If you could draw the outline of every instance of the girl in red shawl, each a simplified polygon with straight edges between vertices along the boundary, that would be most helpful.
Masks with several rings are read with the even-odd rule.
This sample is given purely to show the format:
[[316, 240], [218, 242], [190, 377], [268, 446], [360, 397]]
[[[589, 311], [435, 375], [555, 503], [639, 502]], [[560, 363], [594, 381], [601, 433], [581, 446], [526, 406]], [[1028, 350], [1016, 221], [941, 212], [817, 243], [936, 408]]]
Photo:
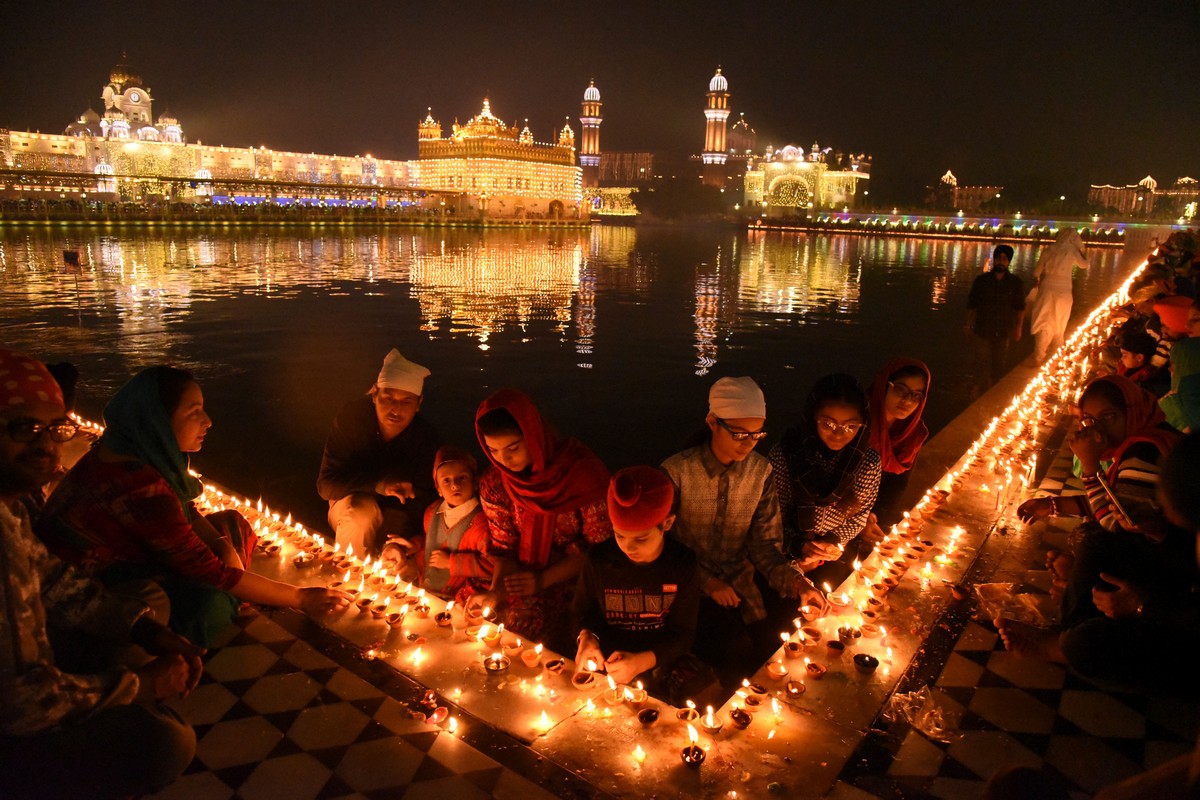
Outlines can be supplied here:
[[493, 466], [480, 479], [479, 495], [490, 529], [489, 551], [495, 568], [490, 592], [474, 594], [469, 605], [473, 608], [489, 605], [500, 610], [500, 620], [509, 628], [534, 641], [565, 633], [572, 592], [588, 546], [613, 536], [606, 505], [609, 471], [578, 439], [561, 439], [547, 427], [532, 401], [521, 392], [505, 388], [481, 403], [476, 416], [477, 437]]
[[1108, 484], [1128, 511], [1153, 504], [1160, 465], [1181, 435], [1168, 424], [1155, 397], [1125, 376], [1109, 375], [1092, 380], [1080, 397], [1080, 425], [1068, 442], [1080, 463], [1086, 495], [1051, 498], [1036, 498], [1025, 503], [1017, 510], [1020, 517], [1027, 522], [1053, 515], [1090, 516], [1109, 531], [1128, 526], [1129, 521], [1121, 519], [1097, 476], [1103, 471]]
[[932, 377], [929, 368], [921, 361], [909, 358], [894, 358], [887, 362], [870, 387], [870, 406], [869, 445], [881, 456], [882, 476], [878, 497], [863, 534], [864, 542], [872, 545], [883, 537], [885, 530], [900, 520], [902, 513], [902, 497], [919, 450], [928, 437], [929, 431], [922, 418]]

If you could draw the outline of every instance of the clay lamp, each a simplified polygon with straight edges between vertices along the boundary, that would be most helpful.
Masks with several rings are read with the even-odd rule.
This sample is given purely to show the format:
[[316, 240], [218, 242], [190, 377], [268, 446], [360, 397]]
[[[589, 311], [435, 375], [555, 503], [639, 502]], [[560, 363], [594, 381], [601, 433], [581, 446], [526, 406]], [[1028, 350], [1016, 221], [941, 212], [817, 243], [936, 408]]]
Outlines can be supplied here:
[[860, 628], [861, 633], [864, 638], [878, 638], [881, 634], [880, 628], [877, 624], [866, 622]]
[[854, 664], [858, 671], [864, 674], [871, 674], [879, 667], [879, 661], [876, 657], [866, 653], [858, 653], [853, 658]]
[[834, 612], [842, 612], [851, 605], [852, 599], [848, 593], [844, 592], [831, 592], [827, 594], [826, 598]]
[[560, 674], [564, 671], [566, 663], [564, 659], [560, 657], [549, 661], [544, 664], [545, 669], [552, 674], [556, 675]]
[[388, 612], [388, 607], [391, 599], [390, 596], [385, 598], [383, 603], [375, 602], [370, 606], [370, 612], [373, 619], [384, 619]]
[[308, 566], [314, 563], [315, 557], [311, 552], [300, 551], [292, 559], [292, 561], [295, 566]]
[[625, 687], [623, 692], [624, 700], [632, 709], [636, 710], [641, 709], [648, 699], [648, 692], [645, 690], [642, 681], [637, 681], [634, 687]]
[[360, 611], [366, 612], [376, 600], [379, 595], [376, 594], [370, 597], [365, 596], [361, 594], [355, 602]]
[[[769, 662], [766, 669], [769, 676], [775, 680], [781, 680], [788, 676], [788, 669], [781, 660]], [[800, 649], [797, 646], [797, 655]]]
[[797, 698], [802, 695], [803, 695], [806, 690], [805, 684], [799, 680], [789, 680], [785, 687], [788, 696], [792, 698]]
[[[584, 671], [577, 672], [572, 676], [571, 680], [576, 689], [583, 691], [588, 690], [594, 687], [596, 680], [596, 663], [590, 658], [587, 662], [587, 669]], [[547, 665], [548, 670], [550, 665]]]
[[895, 577], [889, 575], [889, 576], [883, 579], [883, 584], [889, 592], [890, 591], [896, 588], [899, 584], [899, 580]]
[[350, 583], [350, 575], [348, 570], [344, 575], [342, 579], [334, 581], [328, 584], [328, 589], [342, 591], [350, 593], [352, 590]]
[[654, 708], [643, 708], [638, 712], [637, 717], [638, 721], [643, 727], [648, 728], [654, 727], [658, 722], [660, 718], [660, 712]]
[[624, 702], [624, 694], [622, 687], [618, 687], [611, 676], [606, 676], [609, 689], [604, 693], [603, 698], [606, 703], [611, 706], [617, 706]]
[[408, 607], [405, 605], [400, 607], [399, 611], [387, 613], [386, 618], [388, 626], [394, 628], [402, 626], [406, 615], [408, 611]]
[[719, 734], [723, 726], [722, 720], [714, 715], [713, 707], [710, 704], [707, 708], [707, 713], [700, 720], [702, 726], [706, 733], [714, 737]]
[[810, 622], [820, 617], [819, 609], [817, 607], [805, 604], [799, 608], [799, 614], [801, 619], [806, 622]]
[[519, 637], [514, 640], [503, 644], [503, 650], [505, 654], [511, 657], [516, 657], [522, 654], [524, 650], [524, 644]]
[[820, 642], [822, 638], [822, 634], [819, 628], [812, 626], [801, 628], [801, 633], [803, 636], [806, 644], [814, 644]]
[[431, 608], [427, 599], [425, 596], [424, 589], [418, 590], [417, 599], [413, 609], [418, 618], [424, 619], [428, 618]]
[[542, 644], [538, 644], [534, 647], [526, 650], [521, 654], [522, 662], [528, 667], [535, 668], [539, 665], [543, 648]]
[[740, 708], [735, 705], [731, 710], [729, 714], [731, 721], [736, 728], [740, 730], [745, 730], [750, 724], [752, 720], [751, 714], [745, 709]]
[[694, 722], [700, 717], [693, 701], [687, 699], [685, 708], [681, 708], [677, 710], [676, 715], [679, 720], [686, 723]]
[[687, 766], [694, 769], [699, 769], [706, 759], [706, 754], [704, 750], [697, 745], [698, 733], [695, 728], [689, 723], [688, 728], [690, 744], [682, 749], [680, 755], [682, 762]]
[[838, 658], [845, 652], [846, 646], [842, 641], [835, 639], [831, 639], [826, 642], [826, 651], [830, 658]]
[[452, 616], [451, 612], [455, 601], [449, 601], [444, 611], [436, 613], [434, 617], [435, 625], [439, 627], [447, 627], [451, 626]]
[[[504, 624], [502, 623], [493, 629], [480, 631], [480, 639], [487, 649], [493, 650], [497, 647], [499, 647], [504, 635]], [[484, 629], [489, 626], [483, 626]]]
[[877, 614], [883, 611], [885, 603], [881, 598], [868, 598], [867, 605], [868, 610]]
[[848, 625], [843, 625], [838, 628], [838, 637], [840, 642], [844, 645], [849, 646], [855, 644], [862, 635], [861, 629]]

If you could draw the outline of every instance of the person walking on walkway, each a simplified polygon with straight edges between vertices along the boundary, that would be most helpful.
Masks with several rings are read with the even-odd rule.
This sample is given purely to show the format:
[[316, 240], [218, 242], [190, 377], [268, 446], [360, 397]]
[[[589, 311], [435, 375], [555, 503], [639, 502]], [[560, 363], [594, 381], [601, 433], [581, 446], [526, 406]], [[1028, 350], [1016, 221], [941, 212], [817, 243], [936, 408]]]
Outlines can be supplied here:
[[1076, 228], [1063, 228], [1058, 231], [1054, 243], [1041, 254], [1033, 274], [1036, 296], [1032, 303], [1030, 332], [1034, 339], [1034, 364], [1039, 366], [1062, 345], [1073, 303], [1073, 277], [1075, 268], [1087, 269], [1088, 263], [1085, 246]]
[[976, 278], [970, 291], [967, 306], [968, 310], [964, 331], [969, 336], [974, 335], [977, 348], [976, 380], [978, 389], [983, 390], [999, 381], [1007, 369], [1010, 342], [1019, 341], [1025, 313], [1025, 298], [1022, 280], [1010, 273], [1008, 269], [1014, 253], [1012, 246], [1002, 244], [995, 247], [992, 258], [992, 269]]

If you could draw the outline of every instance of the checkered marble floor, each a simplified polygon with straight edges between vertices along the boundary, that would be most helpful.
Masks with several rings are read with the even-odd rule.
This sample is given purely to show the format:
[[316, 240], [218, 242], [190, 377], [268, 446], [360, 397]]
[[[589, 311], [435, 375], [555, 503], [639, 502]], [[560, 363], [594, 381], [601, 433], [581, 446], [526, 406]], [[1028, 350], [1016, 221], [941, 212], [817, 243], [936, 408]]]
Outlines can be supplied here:
[[[155, 797], [188, 800], [362, 798], [494, 798], [533, 800], [594, 794], [562, 770], [482, 725], [463, 726], [457, 735], [425, 722], [410, 710], [420, 692], [383, 665], [363, 662], [354, 650], [322, 638], [317, 628], [294, 612], [246, 610], [206, 657], [205, 677], [195, 691], [175, 707], [195, 728], [198, 741], [197, 756], [182, 778]], [[475, 744], [465, 739], [468, 727], [475, 727]]]
[[[905, 723], [879, 724], [851, 759], [831, 797], [981, 798], [986, 781], [999, 769], [1018, 765], [1034, 767], [1074, 797], [1089, 797], [1099, 789], [1190, 751], [1197, 737], [1200, 703], [1195, 699], [1127, 694], [1103, 690], [1057, 665], [1019, 657], [1007, 652], [975, 598], [950, 607], [926, 644], [925, 658], [918, 658], [897, 691], [913, 691], [928, 685], [944, 712], [948, 734], [941, 742]], [[1049, 608], [1049, 574], [1043, 569], [1045, 549], [1066, 537], [1065, 528], [993, 534], [972, 572], [970, 583], [1013, 582], [1019, 592], [1031, 592]], [[1044, 495], [1082, 493], [1082, 483], [1071, 474], [1072, 454], [1065, 447], [1056, 453], [1039, 488]]]

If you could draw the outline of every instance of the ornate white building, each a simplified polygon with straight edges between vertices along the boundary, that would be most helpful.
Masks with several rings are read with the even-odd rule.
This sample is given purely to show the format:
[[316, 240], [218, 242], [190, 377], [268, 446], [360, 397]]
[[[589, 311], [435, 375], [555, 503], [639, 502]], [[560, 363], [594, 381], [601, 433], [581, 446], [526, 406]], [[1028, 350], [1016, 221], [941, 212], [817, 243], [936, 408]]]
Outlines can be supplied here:
[[769, 147], [763, 157], [751, 160], [744, 178], [746, 207], [760, 207], [764, 216], [773, 217], [800, 216], [809, 208], [833, 208], [854, 207], [856, 200], [869, 184], [871, 156], [834, 154], [814, 143], [809, 153], [791, 145], [772, 151]]

